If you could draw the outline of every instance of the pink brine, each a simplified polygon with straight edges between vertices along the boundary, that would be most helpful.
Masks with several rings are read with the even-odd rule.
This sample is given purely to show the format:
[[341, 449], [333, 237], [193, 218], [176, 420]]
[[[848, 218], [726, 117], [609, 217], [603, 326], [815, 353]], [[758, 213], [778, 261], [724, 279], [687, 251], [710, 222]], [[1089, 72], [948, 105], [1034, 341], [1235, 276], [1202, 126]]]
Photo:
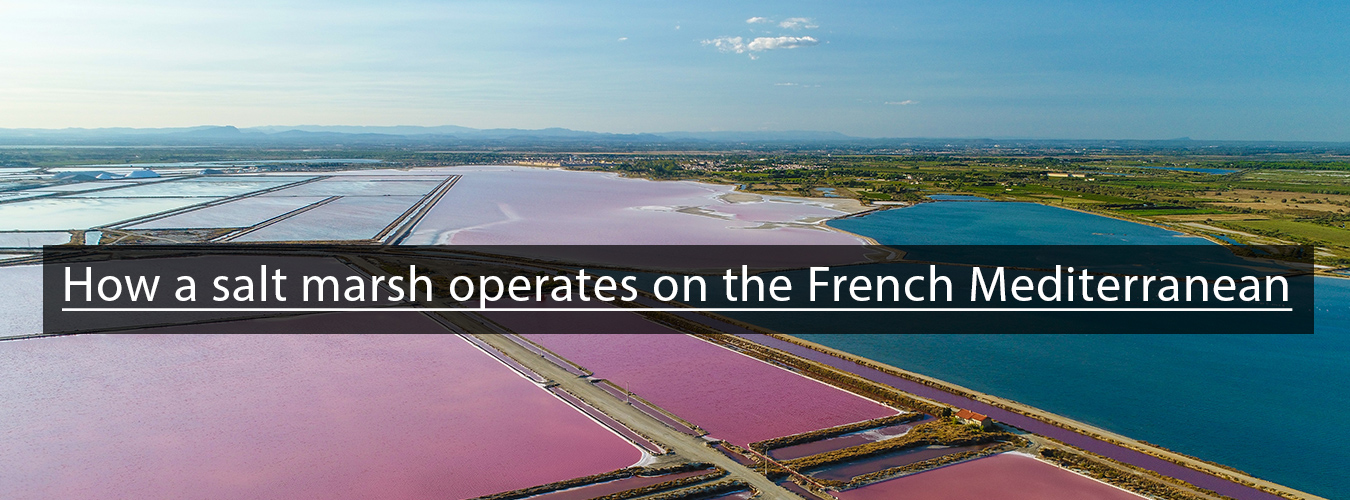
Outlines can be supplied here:
[[439, 335], [92, 335], [0, 342], [0, 471], [0, 498], [273, 499], [437, 499], [473, 497], [622, 468], [639, 461], [640, 451], [560, 400], [423, 316], [365, 313], [212, 324], [157, 330], [163, 333], [365, 333], [396, 329], [403, 333], [443, 333]]
[[836, 493], [841, 500], [887, 500], [899, 498], [921, 498], [931, 500], [1033, 500], [1056, 499], [1093, 500], [1141, 500], [1143, 497], [1077, 474], [1027, 456], [1014, 454], [1000, 454]]
[[[896, 414], [894, 409], [764, 362], [690, 336], [670, 334], [670, 330], [628, 313], [566, 313], [566, 323], [551, 321], [548, 313], [532, 314], [507, 313], [495, 315], [494, 319], [595, 373], [708, 431], [710, 435], [743, 446], [752, 442]], [[615, 335], [580, 335], [542, 334], [560, 331], [610, 333]]]

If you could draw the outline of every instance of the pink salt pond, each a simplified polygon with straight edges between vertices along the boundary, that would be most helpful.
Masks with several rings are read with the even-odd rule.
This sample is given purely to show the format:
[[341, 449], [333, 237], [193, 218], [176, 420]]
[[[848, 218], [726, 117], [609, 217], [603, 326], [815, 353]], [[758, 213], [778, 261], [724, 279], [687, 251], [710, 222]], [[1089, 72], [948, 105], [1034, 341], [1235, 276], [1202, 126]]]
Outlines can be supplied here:
[[930, 500], [1033, 500], [1056, 499], [1093, 500], [1139, 500], [1143, 497], [1060, 468], [1024, 455], [1012, 454], [1000, 454], [836, 493], [834, 495], [842, 500], [888, 500], [912, 498]]
[[[705, 429], [710, 435], [743, 446], [752, 442], [896, 414], [894, 409], [696, 338], [679, 334], [652, 334], [671, 331], [634, 315], [623, 313], [546, 313], [534, 314], [504, 313], [493, 315], [493, 319], [549, 349], [682, 418]], [[597, 333], [627, 333], [619, 335], [573, 335], [539, 334], [560, 331], [559, 324], [567, 324], [565, 331]]]
[[[419, 221], [407, 244], [529, 245], [590, 244], [829, 244], [858, 245], [864, 239], [818, 224], [821, 220], [840, 216], [857, 209], [838, 205], [846, 200], [809, 199], [736, 193], [733, 187], [688, 181], [655, 181], [621, 177], [617, 174], [506, 166], [465, 166], [411, 171], [422, 174], [462, 175], [451, 192]], [[393, 179], [397, 171], [379, 171]], [[747, 201], [733, 202], [727, 199], [743, 198]]]
[[[0, 490], [0, 498], [15, 500], [65, 498], [96, 499], [299, 499], [448, 499], [473, 497], [622, 468], [640, 461], [641, 451], [455, 335], [185, 335], [129, 334], [59, 337], [0, 342]], [[420, 315], [364, 313], [161, 328], [158, 333], [355, 333], [359, 332], [444, 333], [440, 326]]]

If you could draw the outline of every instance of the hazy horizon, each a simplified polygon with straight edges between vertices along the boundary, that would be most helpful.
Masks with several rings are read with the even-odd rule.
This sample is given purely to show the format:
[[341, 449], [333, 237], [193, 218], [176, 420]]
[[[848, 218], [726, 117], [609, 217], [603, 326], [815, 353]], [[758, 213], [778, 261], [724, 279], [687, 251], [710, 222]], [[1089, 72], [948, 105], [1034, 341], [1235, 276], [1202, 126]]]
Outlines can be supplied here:
[[1122, 141], [1159, 142], [1173, 141], [1258, 143], [1265, 142], [1276, 142], [1345, 144], [1350, 141], [1246, 138], [1232, 139], [1219, 139], [1188, 137], [1145, 138], [1133, 137], [1084, 137], [1078, 138], [1056, 137], [975, 136], [857, 136], [834, 130], [785, 129], [779, 130], [735, 130], [731, 129], [610, 132], [563, 127], [549, 127], [531, 128], [519, 127], [477, 128], [451, 124], [431, 125], [321, 125], [317, 124], [238, 126], [227, 124], [200, 124], [196, 125], [165, 127], [121, 127], [117, 126], [101, 127], [0, 127], [0, 131], [32, 131], [53, 132], [80, 131], [95, 132], [124, 130], [145, 132], [156, 131], [188, 131], [196, 129], [234, 128], [244, 132], [264, 132], [268, 134], [289, 131], [313, 131], [325, 129], [370, 129], [366, 130], [322, 130], [328, 132], [351, 134], [366, 133], [397, 135], [414, 135], [414, 130], [397, 130], [402, 129], [425, 129], [427, 134], [452, 135], [454, 131], [448, 129], [459, 129], [467, 133], [506, 131], [537, 132], [559, 130], [581, 134], [646, 135], [660, 136], [676, 134], [683, 135], [711, 135], [762, 134], [767, 136], [796, 134], [825, 136], [833, 134], [847, 139], [870, 140], [987, 140], [1065, 142]]
[[1208, 140], [1350, 141], [1350, 87], [1342, 73], [1350, 63], [1350, 6], [1332, 1], [1278, 6], [1255, 2], [1088, 4], [1042, 0], [1026, 2], [985, 1], [938, 5], [789, 2], [642, 4], [607, 2], [568, 5], [522, 1], [486, 2], [238, 2], [226, 4], [150, 0], [115, 4], [79, 1], [28, 3], [0, 0], [0, 50], [8, 69], [0, 87], [0, 128], [188, 127], [214, 123], [246, 128], [282, 123], [323, 123], [537, 129], [556, 127], [605, 133], [831, 131], [862, 138], [1000, 138], [1165, 140], [1186, 137]]

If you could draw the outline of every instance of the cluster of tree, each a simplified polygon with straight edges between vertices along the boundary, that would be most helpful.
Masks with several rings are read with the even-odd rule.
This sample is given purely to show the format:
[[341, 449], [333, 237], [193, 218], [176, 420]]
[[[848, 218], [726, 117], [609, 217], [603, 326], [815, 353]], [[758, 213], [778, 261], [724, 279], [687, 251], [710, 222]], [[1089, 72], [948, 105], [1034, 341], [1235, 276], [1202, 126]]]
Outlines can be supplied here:
[[1238, 161], [1231, 161], [1217, 162], [1211, 166], [1229, 169], [1268, 169], [1291, 170], [1350, 170], [1350, 162], [1342, 161], [1287, 160], [1279, 161], [1242, 160]]
[[898, 184], [884, 184], [876, 188], [876, 192], [888, 194], [890, 198], [894, 200], [913, 201], [918, 201], [926, 199], [921, 190], [917, 188]]
[[659, 179], [669, 179], [677, 177], [685, 170], [675, 160], [666, 158], [667, 159], [641, 159], [615, 165], [615, 169], [626, 173], [646, 175]]
[[1343, 212], [1334, 213], [1328, 212], [1321, 212], [1314, 216], [1302, 218], [1301, 220], [1330, 227], [1341, 228], [1345, 228], [1347, 222], [1350, 222], [1350, 215]]

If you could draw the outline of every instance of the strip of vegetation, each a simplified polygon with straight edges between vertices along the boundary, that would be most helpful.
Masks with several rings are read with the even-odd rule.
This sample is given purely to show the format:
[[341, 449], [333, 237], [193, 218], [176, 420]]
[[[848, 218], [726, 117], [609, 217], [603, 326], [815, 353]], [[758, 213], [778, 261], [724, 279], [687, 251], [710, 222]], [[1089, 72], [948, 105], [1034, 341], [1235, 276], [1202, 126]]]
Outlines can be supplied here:
[[[1214, 491], [1197, 486], [1189, 482], [1169, 476], [1164, 475], [1156, 471], [1124, 462], [1075, 447], [1056, 439], [1042, 436], [1043, 438], [1062, 446], [1066, 452], [1075, 453], [1104, 464], [1109, 464], [1119, 468], [1145, 475], [1163, 483], [1188, 489], [1215, 498], [1232, 500], [1231, 497], [1221, 495]], [[1291, 500], [1300, 500], [1303, 498], [1271, 489], [1248, 485]]]
[[1175, 215], [1188, 215], [1217, 214], [1228, 213], [1224, 211], [1212, 209], [1193, 208], [1185, 207], [1178, 207], [1174, 208], [1144, 209], [1120, 209], [1124, 213], [1136, 216], [1152, 216]]
[[[640, 312], [643, 316], [653, 321], [735, 349], [761, 359], [773, 359], [796, 366], [805, 374], [831, 384], [893, 405], [906, 407], [944, 418], [952, 413], [951, 408], [921, 401], [878, 383], [754, 343], [729, 334], [722, 333], [697, 323], [665, 313]], [[1207, 469], [1177, 458], [1181, 456], [1200, 462], [1205, 461], [1176, 453], [1169, 454], [1149, 447], [1131, 445], [1106, 436], [1067, 425], [1040, 415], [991, 401], [991, 405], [1106, 442], [1137, 450], [1182, 466], [1287, 498], [1293, 498], [1284, 490], [1258, 485], [1249, 480], [1224, 473], [1227, 469]], [[793, 337], [773, 332], [732, 320], [732, 322], [781, 340], [799, 345], [890, 374], [971, 399], [977, 399], [974, 395], [934, 381], [921, 378], [856, 357], [825, 349]], [[769, 472], [775, 477], [782, 477], [786, 472], [781, 469]]]
[[847, 482], [826, 480], [820, 480], [824, 483], [839, 483], [830, 485], [840, 489], [849, 489], [911, 473], [918, 472], [977, 458], [1013, 450], [1020, 447], [1019, 444], [1009, 442], [983, 449], [964, 452], [941, 456], [936, 458], [856, 476]]
[[[1234, 467], [1210, 461], [1192, 457], [1205, 463], [1241, 474], [1246, 475], [1250, 475], [1248, 472]], [[1136, 440], [1143, 444], [1157, 448], [1157, 449], [1180, 455], [1185, 455], [1169, 448], [1144, 440]]]
[[556, 491], [626, 478], [637, 475], [650, 476], [664, 475], [715, 468], [711, 465], [699, 462], [690, 462], [671, 466], [658, 468], [640, 467], [633, 467], [536, 486], [478, 497], [472, 500], [510, 500], [519, 499]]
[[778, 362], [796, 368], [802, 373], [854, 393], [896, 406], [907, 408], [942, 418], [951, 415], [951, 408], [918, 399], [895, 389], [827, 366], [754, 343], [729, 334], [719, 333], [704, 333], [697, 336], [713, 342], [734, 347], [742, 352], [762, 360]]
[[[995, 402], [989, 400], [988, 404], [1052, 425], [1102, 441], [1142, 452], [1191, 469], [1284, 497], [1290, 497], [1285, 491], [1259, 485], [1251, 481], [1225, 473], [1224, 471], [1238, 471], [1230, 467], [1218, 466], [1221, 470], [1206, 469], [1175, 457], [1180, 456], [1199, 462], [1209, 464], [1210, 462], [1183, 454], [1151, 448], [1146, 446], [1136, 446], [1096, 433], [1070, 426], [1034, 413], [1029, 412]], [[862, 358], [856, 358], [821, 348], [787, 335], [771, 333], [770, 336], [857, 363], [883, 372], [927, 385], [947, 392], [974, 399], [974, 395], [940, 384], [900, 372], [896, 370], [869, 362]]]
[[907, 408], [940, 418], [952, 415], [952, 408], [918, 399], [890, 386], [819, 364], [816, 362], [761, 345], [714, 329], [664, 312], [647, 312], [625, 302], [621, 307], [633, 307], [639, 315], [652, 321], [721, 345], [764, 361], [773, 362], [796, 369], [799, 373], [848, 391], [897, 407]]
[[826, 439], [869, 429], [913, 422], [925, 418], [927, 414], [917, 413], [905, 413], [849, 424], [770, 439], [750, 444], [750, 448], [758, 452], [767, 454], [769, 450], [791, 446], [799, 444]]
[[1224, 221], [1215, 225], [1305, 244], [1313, 244], [1350, 246], [1350, 231], [1332, 226], [1333, 223], [1339, 225], [1346, 223], [1340, 218], [1325, 216], [1320, 219], [1293, 220], [1285, 219], [1276, 219], [1253, 221]]
[[1087, 457], [1057, 449], [1045, 448], [1040, 451], [1041, 456], [1068, 469], [1075, 470], [1124, 489], [1152, 497], [1167, 500], [1208, 500], [1206, 497], [1183, 491], [1177, 488], [1149, 478], [1125, 472]]
[[720, 478], [726, 475], [727, 471], [719, 468], [709, 473], [672, 480], [599, 497], [591, 500], [626, 500], [668, 490], [696, 484]]
[[769, 332], [764, 333], [773, 338], [798, 345], [842, 359], [891, 375], [895, 376], [967, 398], [975, 399], [976, 395], [925, 378], [919, 377], [881, 365], [861, 357], [847, 355], [836, 351], [823, 349], [816, 345], [789, 335]]
[[915, 426], [911, 431], [904, 436], [810, 456], [781, 462], [785, 466], [795, 470], [806, 470], [844, 462], [851, 461], [923, 446], [939, 445], [944, 446], [970, 446], [1003, 441], [1018, 446], [1026, 444], [1025, 439], [1010, 433], [1000, 431], [988, 432], [978, 430], [969, 426], [957, 424], [948, 420], [940, 420]]
[[701, 486], [663, 493], [650, 496], [647, 500], [695, 500], [704, 499], [723, 494], [746, 490], [750, 487], [744, 482], [740, 480], [729, 480]]

